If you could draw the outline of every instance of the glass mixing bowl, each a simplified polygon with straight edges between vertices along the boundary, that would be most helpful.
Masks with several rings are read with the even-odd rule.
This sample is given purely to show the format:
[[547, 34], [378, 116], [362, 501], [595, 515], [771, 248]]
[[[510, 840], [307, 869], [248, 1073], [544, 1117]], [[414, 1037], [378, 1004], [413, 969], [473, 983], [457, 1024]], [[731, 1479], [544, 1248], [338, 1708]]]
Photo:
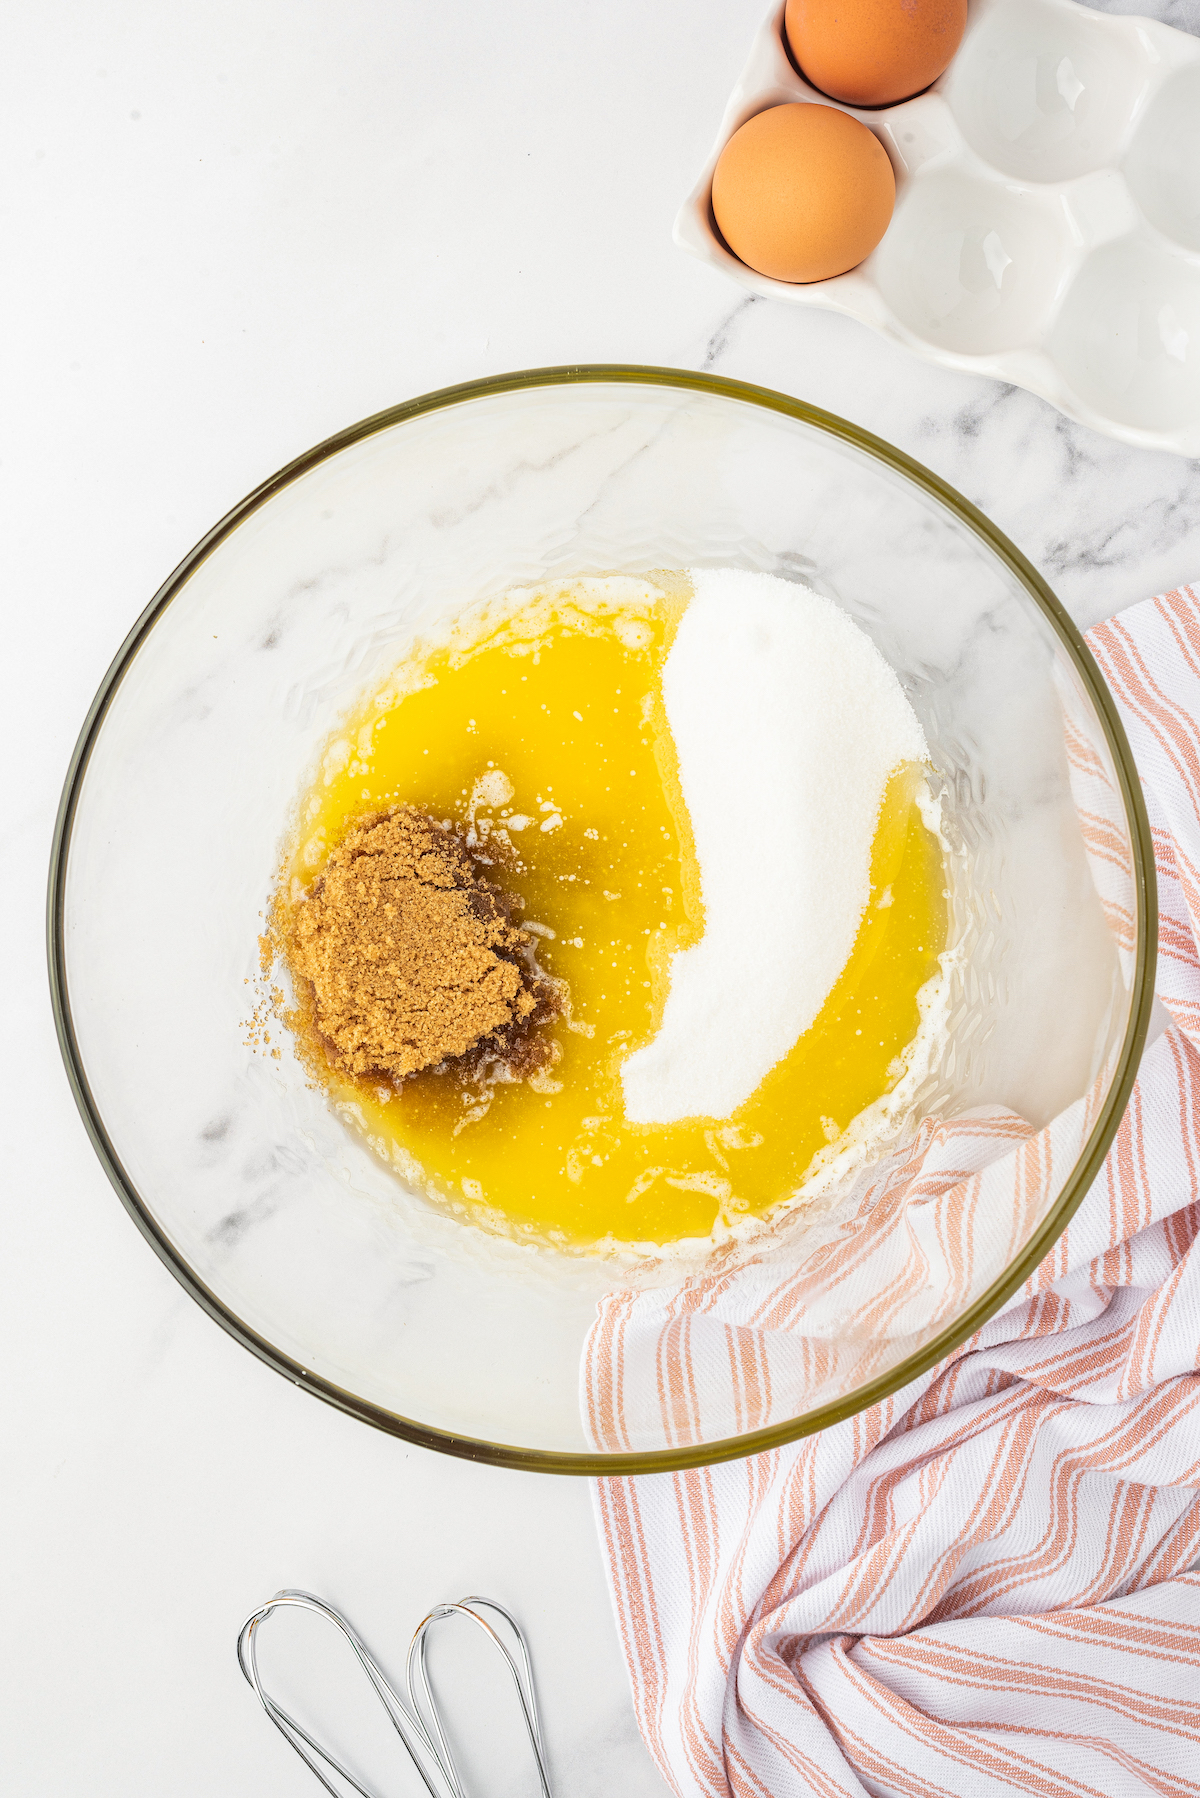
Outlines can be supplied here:
[[[367, 1422], [430, 1447], [503, 1464], [565, 1472], [651, 1471], [748, 1454], [819, 1428], [884, 1396], [958, 1345], [1017, 1288], [1060, 1233], [1099, 1167], [1128, 1097], [1152, 1001], [1153, 861], [1137, 777], [1115, 707], [1078, 633], [1039, 575], [993, 525], [926, 469], [854, 426], [779, 394], [702, 374], [633, 367], [573, 367], [522, 373], [441, 391], [367, 419], [298, 459], [241, 503], [185, 558], [131, 631], [95, 699], [70, 766], [56, 834], [50, 885], [50, 973], [63, 1054], [85, 1122], [111, 1181], [147, 1240], [209, 1315], [280, 1373]], [[479, 597], [546, 576], [695, 566], [727, 563], [804, 579], [848, 608], [897, 670], [926, 731], [952, 849], [955, 927], [962, 948], [947, 1051], [921, 1099], [924, 1113], [1003, 1103], [1039, 1126], [1091, 1088], [1093, 1122], [1074, 1164], [1057, 1169], [1040, 1210], [990, 1284], [928, 1338], [899, 1344], [884, 1371], [807, 1409], [776, 1393], [776, 1426], [741, 1435], [733, 1415], [705, 1441], [606, 1455], [589, 1448], [578, 1400], [580, 1350], [612, 1267], [485, 1235], [417, 1197], [339, 1122], [282, 1041], [278, 1060], [247, 1047], [262, 922], [289, 817], [319, 750], [351, 703], [422, 637]], [[1110, 785], [1109, 852], [1127, 880], [1122, 942], [1110, 932], [1072, 797], [1067, 737]]]

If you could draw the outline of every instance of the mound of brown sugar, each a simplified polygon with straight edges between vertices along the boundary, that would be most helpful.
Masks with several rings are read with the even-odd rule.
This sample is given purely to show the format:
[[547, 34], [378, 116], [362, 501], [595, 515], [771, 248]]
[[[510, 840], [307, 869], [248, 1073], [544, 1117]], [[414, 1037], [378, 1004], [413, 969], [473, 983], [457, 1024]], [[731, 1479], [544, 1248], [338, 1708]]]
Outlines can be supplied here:
[[334, 1062], [352, 1074], [400, 1077], [486, 1051], [509, 1063], [514, 1072], [529, 1072], [552, 1057], [552, 1043], [531, 1041], [532, 1030], [562, 1009], [554, 986], [539, 975], [533, 956], [533, 936], [511, 921], [520, 902], [484, 879], [459, 835], [416, 810], [405, 808], [364, 820], [331, 854], [321, 879], [294, 915], [288, 944], [293, 971], [312, 984], [313, 1022]]

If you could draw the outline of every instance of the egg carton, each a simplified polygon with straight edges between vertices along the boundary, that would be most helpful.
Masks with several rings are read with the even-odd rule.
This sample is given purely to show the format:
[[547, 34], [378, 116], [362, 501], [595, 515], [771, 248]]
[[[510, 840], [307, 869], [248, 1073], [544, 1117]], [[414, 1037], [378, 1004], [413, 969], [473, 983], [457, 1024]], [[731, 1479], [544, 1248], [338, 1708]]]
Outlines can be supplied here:
[[1036, 393], [1076, 420], [1130, 444], [1200, 457], [1200, 40], [1153, 20], [1099, 14], [1073, 0], [973, 0], [962, 45], [947, 71], [920, 96], [879, 110], [840, 106], [877, 135], [893, 164], [898, 192], [894, 216], [879, 246], [858, 268], [831, 279], [798, 286], [759, 275], [732, 256], [715, 226], [711, 205], [712, 170], [725, 143], [748, 117], [790, 101], [836, 105], [798, 75], [784, 42], [782, 6], [763, 25], [731, 97], [706, 168], [674, 221], [674, 240], [757, 295], [844, 312], [939, 365], [988, 375]]

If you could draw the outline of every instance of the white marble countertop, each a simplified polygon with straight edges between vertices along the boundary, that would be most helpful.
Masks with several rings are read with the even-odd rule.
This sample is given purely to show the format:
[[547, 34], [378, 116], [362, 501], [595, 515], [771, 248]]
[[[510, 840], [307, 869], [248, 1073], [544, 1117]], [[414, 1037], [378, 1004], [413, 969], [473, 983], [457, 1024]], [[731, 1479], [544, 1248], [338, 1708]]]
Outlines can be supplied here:
[[[185, 9], [128, 0], [49, 0], [9, 21], [3, 118], [6, 217], [4, 449], [9, 811], [0, 899], [7, 956], [3, 1348], [5, 1477], [2, 1788], [17, 1794], [297, 1794], [318, 1789], [264, 1721], [233, 1662], [234, 1633], [247, 1610], [282, 1584], [310, 1586], [346, 1609], [393, 1670], [422, 1609], [476, 1589], [510, 1602], [531, 1633], [559, 1791], [641, 1798], [665, 1791], [636, 1733], [584, 1483], [487, 1470], [412, 1449], [333, 1413], [262, 1367], [208, 1321], [149, 1252], [108, 1187], [73, 1108], [53, 1036], [41, 943], [44, 873], [58, 792], [79, 723], [123, 632], [179, 558], [228, 507], [283, 462], [350, 421], [429, 388], [505, 369], [589, 359], [711, 367], [791, 392], [859, 421], [923, 460], [985, 509], [1039, 565], [1082, 625], [1200, 570], [1200, 464], [1134, 451], [1088, 433], [1021, 391], [929, 368], [846, 320], [752, 300], [670, 246], [670, 218], [705, 153], [763, 0], [476, 4], [197, 0]], [[1200, 0], [1141, 7], [1200, 32]], [[515, 1763], [495, 1789], [522, 1790]]]

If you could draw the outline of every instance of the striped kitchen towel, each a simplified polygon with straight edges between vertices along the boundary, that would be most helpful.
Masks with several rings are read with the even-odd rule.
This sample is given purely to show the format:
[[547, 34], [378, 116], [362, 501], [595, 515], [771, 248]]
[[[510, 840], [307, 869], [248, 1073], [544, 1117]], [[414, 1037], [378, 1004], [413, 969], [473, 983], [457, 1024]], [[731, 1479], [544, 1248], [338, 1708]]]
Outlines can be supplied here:
[[[871, 1410], [780, 1450], [719, 1467], [595, 1483], [597, 1513], [640, 1728], [663, 1774], [679, 1794], [838, 1798], [1007, 1798], [1015, 1792], [1082, 1798], [1140, 1793], [1200, 1798], [1200, 1574], [1200, 1326], [1200, 874], [1200, 588], [1185, 587], [1144, 603], [1091, 631], [1089, 642], [1118, 700], [1144, 784], [1155, 846], [1161, 914], [1157, 990], [1173, 1021], [1150, 1049], [1106, 1164], [1061, 1240], [1014, 1299], [954, 1355]], [[820, 1303], [870, 1290], [872, 1256], [897, 1251], [926, 1276], [939, 1253], [953, 1269], [996, 1252], [981, 1215], [1004, 1181], [1009, 1215], [1088, 1123], [1087, 1099], [1043, 1132], [1030, 1133], [1004, 1114], [924, 1129], [916, 1145], [875, 1180], [863, 1235], [826, 1242], [806, 1272], [819, 1301], [763, 1268], [689, 1285], [684, 1295], [615, 1294], [602, 1308], [584, 1359], [583, 1399], [594, 1440], [617, 1450], [655, 1429], [676, 1442], [703, 1435], [706, 1395], [751, 1424], [771, 1419], [772, 1369], [797, 1379], [788, 1344], [812, 1361], [811, 1391], [829, 1378], [835, 1350], [819, 1338]], [[1099, 769], [1072, 748], [1072, 784], [1093, 859], [1113, 861], [1096, 882], [1118, 942], [1129, 948], [1123, 868]], [[879, 1327], [903, 1336], [901, 1290], [879, 1300]]]

